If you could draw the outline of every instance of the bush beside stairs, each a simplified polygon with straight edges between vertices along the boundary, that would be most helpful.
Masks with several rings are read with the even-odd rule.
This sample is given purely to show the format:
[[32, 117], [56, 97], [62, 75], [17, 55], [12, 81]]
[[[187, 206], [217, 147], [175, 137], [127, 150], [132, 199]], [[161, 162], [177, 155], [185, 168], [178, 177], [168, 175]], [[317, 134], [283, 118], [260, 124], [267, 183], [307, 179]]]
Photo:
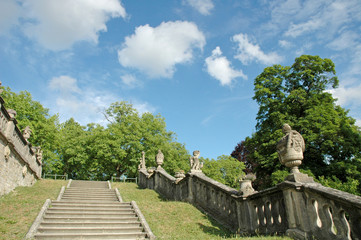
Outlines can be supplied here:
[[67, 188], [63, 187], [57, 200], [52, 201], [48, 199], [40, 211], [38, 216], [26, 236], [26, 239], [110, 239], [155, 239], [155, 238], [142, 214], [134, 201], [130, 202], [123, 202], [121, 197], [117, 189], [110, 189], [110, 182], [82, 181], [71, 180]]

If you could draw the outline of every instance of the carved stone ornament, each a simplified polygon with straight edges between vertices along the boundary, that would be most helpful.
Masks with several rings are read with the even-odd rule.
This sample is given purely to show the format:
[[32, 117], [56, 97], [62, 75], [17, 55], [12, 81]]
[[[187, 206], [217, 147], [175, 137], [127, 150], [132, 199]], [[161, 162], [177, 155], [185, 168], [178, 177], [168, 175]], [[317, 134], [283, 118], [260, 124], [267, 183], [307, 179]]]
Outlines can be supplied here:
[[296, 131], [291, 129], [291, 128], [288, 124], [284, 124], [282, 130], [285, 135], [277, 144], [277, 150], [279, 157], [280, 162], [287, 167], [291, 168], [291, 173], [299, 173], [298, 166], [301, 165], [303, 158], [303, 153], [305, 149], [305, 143], [303, 138], [300, 133]]
[[23, 177], [25, 177], [28, 171], [27, 168], [27, 166], [24, 166], [22, 172]]
[[285, 179], [288, 180], [298, 182], [313, 182], [313, 179], [309, 177], [305, 174], [300, 173], [298, 166], [302, 164], [303, 157], [303, 153], [305, 150], [305, 143], [303, 138], [300, 133], [296, 131], [291, 129], [290, 125], [284, 123], [282, 130], [285, 135], [281, 139], [277, 144], [277, 150], [279, 157], [280, 162], [287, 167], [291, 169], [291, 174]]
[[201, 168], [203, 167], [203, 162], [200, 162], [199, 160], [200, 152], [199, 150], [195, 150], [194, 152], [193, 150], [193, 156], [191, 157], [190, 158], [191, 173], [200, 172], [202, 172]]
[[7, 144], [4, 148], [4, 156], [5, 160], [9, 160], [11, 152], [10, 148]]
[[164, 156], [160, 149], [159, 148], [158, 153], [156, 156], [156, 164], [158, 165], [157, 169], [162, 169], [161, 165], [163, 164], [164, 160]]
[[175, 180], [176, 184], [177, 183], [185, 177], [185, 175], [183, 170], [181, 170], [175, 173], [176, 182]]
[[15, 110], [11, 109], [8, 109], [7, 111], [10, 116], [11, 119], [14, 119], [15, 118], [17, 114]]
[[252, 181], [256, 180], [255, 179], [255, 175], [251, 174], [247, 174], [247, 175], [243, 177], [240, 181], [240, 190], [241, 196], [246, 197], [256, 192], [253, 188], [252, 185]]
[[42, 163], [43, 153], [43, 152], [40, 147], [37, 147], [36, 150], [35, 154], [36, 156], [37, 161], [41, 164]]
[[23, 131], [23, 136], [26, 141], [28, 141], [28, 140], [30, 137], [32, 132], [29, 126], [26, 126], [24, 130]]
[[142, 157], [140, 159], [139, 169], [141, 169], [145, 170], [146, 169], [145, 158], [145, 153], [146, 152], [142, 151]]

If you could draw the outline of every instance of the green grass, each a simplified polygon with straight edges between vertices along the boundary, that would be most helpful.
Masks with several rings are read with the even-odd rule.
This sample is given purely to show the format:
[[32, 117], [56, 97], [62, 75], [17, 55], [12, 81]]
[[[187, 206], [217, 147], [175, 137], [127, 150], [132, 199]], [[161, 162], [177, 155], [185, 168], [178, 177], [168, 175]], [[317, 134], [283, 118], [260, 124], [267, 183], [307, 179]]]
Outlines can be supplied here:
[[59, 180], [39, 180], [31, 187], [18, 187], [12, 192], [4, 196], [0, 197], [0, 239], [2, 240], [23, 239], [39, 212], [46, 199], [56, 199], [60, 191], [61, 187], [67, 185], [67, 181]]
[[[135, 200], [157, 238], [163, 240], [187, 240], [230, 239], [228, 240], [239, 239], [258, 240], [262, 239], [266, 240], [287, 239], [291, 239], [284, 237], [270, 237], [266, 236], [250, 237], [237, 237], [207, 216], [198, 210], [190, 204], [182, 202], [168, 201], [159, 196], [155, 191], [147, 189], [138, 189], [137, 185], [133, 183], [113, 183], [111, 187], [117, 187], [125, 201], [130, 201]], [[0, 197], [0, 240], [14, 240], [23, 239], [38, 214], [46, 199], [56, 199], [60, 191], [61, 187], [67, 185], [67, 181], [61, 180], [40, 180], [31, 187], [18, 187], [12, 192], [4, 196]]]
[[231, 240], [236, 239], [261, 240], [291, 239], [283, 236], [270, 236], [242, 237], [236, 236], [223, 227], [205, 214], [196, 209], [195, 207], [188, 203], [172, 201], [168, 201], [152, 190], [146, 189], [139, 189], [137, 185], [133, 183], [121, 183], [112, 183], [113, 188], [117, 187], [124, 201], [136, 201], [152, 230], [158, 239], [167, 240], [185, 240], [183, 239], [192, 240], [200, 240], [198, 239], [206, 240], [227, 239]]

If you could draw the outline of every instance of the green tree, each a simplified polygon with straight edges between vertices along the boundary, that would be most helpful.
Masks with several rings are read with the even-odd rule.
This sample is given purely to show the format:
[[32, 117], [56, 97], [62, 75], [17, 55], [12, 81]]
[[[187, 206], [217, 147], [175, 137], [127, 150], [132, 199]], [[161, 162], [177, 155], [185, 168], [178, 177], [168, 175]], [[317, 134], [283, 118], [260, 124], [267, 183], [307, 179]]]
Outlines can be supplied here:
[[40, 146], [43, 151], [43, 172], [56, 172], [59, 167], [58, 154], [57, 150], [59, 146], [59, 140], [58, 142], [59, 133], [58, 129], [59, 123], [58, 115], [50, 115], [49, 109], [43, 107], [41, 103], [33, 100], [31, 94], [25, 90], [18, 93], [12, 92], [9, 87], [5, 87], [1, 96], [4, 100], [6, 109], [14, 109], [17, 113], [16, 118], [18, 122], [18, 126], [21, 131], [27, 126], [30, 126], [32, 133], [29, 142], [34, 146]]
[[202, 169], [205, 174], [209, 177], [217, 181], [227, 185], [234, 188], [239, 188], [239, 180], [245, 175], [244, 171], [245, 167], [244, 163], [238, 161], [232, 157], [227, 155], [222, 155], [217, 158], [217, 160], [211, 159], [212, 160], [201, 158], [201, 161], [205, 162]]
[[137, 169], [142, 150], [146, 153], [146, 160], [147, 166], [155, 166], [155, 159], [158, 149], [161, 149], [165, 157], [163, 168], [172, 174], [178, 169], [184, 169], [188, 167], [189, 154], [183, 145], [175, 141], [175, 133], [166, 130], [165, 120], [159, 115], [154, 115], [150, 113], [144, 113], [141, 115], [128, 102], [117, 102], [112, 104], [104, 113], [109, 122], [107, 130], [109, 139], [111, 143], [113, 156], [103, 161], [108, 161], [108, 167], [116, 170], [116, 175], [119, 176], [126, 173], [129, 176], [135, 176], [137, 173]]
[[349, 177], [356, 179], [360, 177], [361, 167], [360, 163], [361, 139], [360, 129], [355, 124], [355, 120], [347, 115], [348, 111], [337, 105], [335, 100], [330, 93], [325, 91], [329, 88], [336, 88], [338, 84], [334, 63], [329, 59], [323, 59], [318, 56], [304, 55], [295, 59], [295, 63], [291, 66], [276, 65], [265, 68], [263, 72], [257, 76], [254, 82], [255, 88], [255, 94], [253, 98], [259, 105], [257, 116], [256, 132], [245, 140], [245, 146], [248, 152], [247, 160], [254, 163], [257, 176], [257, 184], [262, 187], [267, 187], [271, 185], [271, 174], [276, 171], [284, 169], [279, 162], [276, 150], [276, 144], [282, 136], [282, 125], [287, 122], [292, 128], [300, 132], [306, 141], [306, 150], [304, 154], [304, 161], [300, 168], [309, 169], [316, 176], [334, 177], [344, 182], [348, 181], [344, 173], [348, 168], [350, 173]]

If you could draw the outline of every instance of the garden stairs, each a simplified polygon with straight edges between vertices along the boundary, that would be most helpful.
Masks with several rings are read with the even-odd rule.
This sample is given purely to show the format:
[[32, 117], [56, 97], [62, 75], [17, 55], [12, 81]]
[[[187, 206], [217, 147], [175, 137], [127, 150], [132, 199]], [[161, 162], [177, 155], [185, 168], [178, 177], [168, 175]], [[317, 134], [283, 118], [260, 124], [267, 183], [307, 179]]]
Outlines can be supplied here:
[[153, 239], [154, 235], [151, 232], [135, 202], [122, 202], [121, 197], [117, 195], [117, 190], [109, 188], [109, 182], [81, 181], [72, 181], [69, 187], [65, 190], [63, 194], [61, 193], [56, 201], [51, 201], [50, 205], [43, 214], [34, 234], [32, 237], [36, 239], [132, 239]]

